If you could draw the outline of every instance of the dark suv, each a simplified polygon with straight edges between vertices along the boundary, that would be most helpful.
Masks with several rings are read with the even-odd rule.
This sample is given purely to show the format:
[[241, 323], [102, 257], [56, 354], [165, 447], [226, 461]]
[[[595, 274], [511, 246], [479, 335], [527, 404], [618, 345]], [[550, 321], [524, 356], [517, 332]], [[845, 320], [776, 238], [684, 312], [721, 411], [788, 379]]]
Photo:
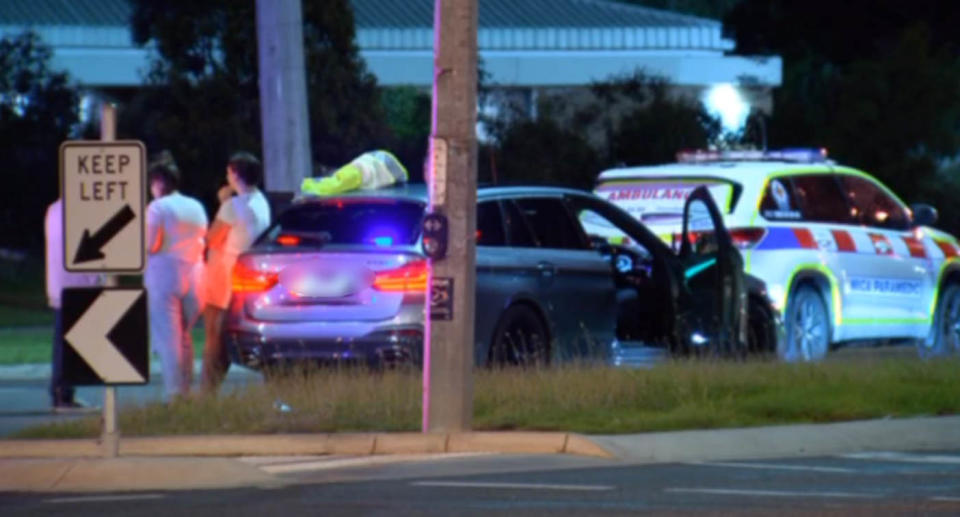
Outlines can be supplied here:
[[[624, 364], [632, 356], [628, 343], [665, 346], [676, 352], [702, 351], [726, 355], [747, 349], [747, 292], [740, 255], [732, 245], [711, 198], [703, 188], [688, 198], [684, 245], [674, 252], [628, 213], [589, 193], [570, 189], [539, 187], [493, 187], [478, 189], [476, 248], [476, 361], [477, 365], [545, 363], [577, 358]], [[234, 293], [226, 323], [226, 337], [233, 361], [254, 368], [293, 361], [357, 361], [371, 363], [420, 360], [428, 264], [420, 248], [422, 222], [428, 196], [424, 186], [409, 185], [376, 191], [362, 191], [330, 197], [306, 197], [295, 201], [238, 261], [233, 276]]]

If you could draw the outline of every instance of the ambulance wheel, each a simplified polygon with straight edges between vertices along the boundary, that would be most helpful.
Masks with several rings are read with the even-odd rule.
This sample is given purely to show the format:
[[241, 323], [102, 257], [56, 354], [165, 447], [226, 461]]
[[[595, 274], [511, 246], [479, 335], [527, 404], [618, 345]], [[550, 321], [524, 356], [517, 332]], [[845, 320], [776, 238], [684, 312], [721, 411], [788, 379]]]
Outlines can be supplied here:
[[829, 314], [821, 296], [817, 290], [808, 285], [802, 285], [794, 291], [788, 304], [785, 321], [786, 333], [785, 348], [779, 352], [780, 358], [787, 362], [801, 362], [818, 361], [824, 358], [829, 348]]
[[918, 354], [922, 359], [945, 356], [951, 354], [960, 353], [960, 285], [954, 284], [948, 284], [940, 295], [938, 301], [930, 338], [918, 340]]

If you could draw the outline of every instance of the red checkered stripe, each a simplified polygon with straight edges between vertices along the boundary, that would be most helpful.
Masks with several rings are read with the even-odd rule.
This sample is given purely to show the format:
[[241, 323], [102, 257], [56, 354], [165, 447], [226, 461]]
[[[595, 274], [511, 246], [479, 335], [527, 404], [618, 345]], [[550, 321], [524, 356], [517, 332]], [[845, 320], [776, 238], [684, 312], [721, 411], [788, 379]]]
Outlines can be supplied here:
[[[805, 228], [791, 228], [803, 249], [821, 249], [829, 251], [856, 253], [872, 253], [880, 255], [908, 255], [914, 258], [928, 258], [928, 252], [921, 239], [911, 235], [907, 235], [892, 237], [882, 233], [867, 231], [852, 233], [848, 230], [819, 228], [815, 229]], [[936, 240], [937, 245], [946, 257], [958, 256], [958, 248], [950, 242]]]
[[934, 241], [938, 247], [942, 252], [945, 258], [950, 258], [957, 257], [960, 251], [956, 245], [947, 240], [934, 239]]
[[[911, 234], [890, 237], [885, 234], [866, 230], [853, 233], [847, 230], [838, 229], [794, 227], [790, 228], [802, 249], [807, 249], [854, 253], [868, 253], [872, 254], [909, 256], [913, 258], [947, 258], [960, 257], [960, 247], [947, 239], [933, 239], [938, 249], [929, 251], [921, 239]], [[681, 233], [673, 233], [673, 246], [679, 250]], [[936, 251], [940, 251], [944, 257], [938, 257]]]

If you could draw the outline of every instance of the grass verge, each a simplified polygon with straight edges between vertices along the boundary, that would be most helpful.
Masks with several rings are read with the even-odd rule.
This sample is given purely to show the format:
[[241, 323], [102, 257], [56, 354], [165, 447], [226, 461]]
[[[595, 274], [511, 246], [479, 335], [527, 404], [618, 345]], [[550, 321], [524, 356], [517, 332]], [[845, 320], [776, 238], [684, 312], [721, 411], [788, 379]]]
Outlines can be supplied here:
[[[594, 366], [568, 366], [532, 371], [477, 371], [475, 378], [474, 430], [557, 430], [587, 433], [621, 433], [843, 421], [887, 417], [954, 414], [960, 412], [960, 360], [922, 362], [915, 359], [882, 359], [814, 364], [673, 362], [650, 370], [628, 370]], [[269, 383], [251, 385], [217, 397], [200, 397], [168, 405], [127, 406], [120, 411], [120, 429], [125, 436], [180, 434], [381, 431], [415, 431], [420, 427], [420, 372], [395, 372], [375, 373], [345, 370], [313, 372]], [[40, 438], [93, 437], [99, 433], [98, 418], [92, 418], [30, 428], [18, 433], [18, 437]], [[289, 405], [289, 413], [276, 409], [277, 400]]]
[[47, 305], [45, 289], [45, 259], [42, 252], [25, 256], [22, 260], [11, 260], [0, 257], [0, 304], [39, 310], [44, 309]]
[[26, 307], [0, 304], [0, 329], [15, 327], [53, 326], [53, 311], [50, 309], [43, 309], [32, 307]]
[[10, 365], [32, 363], [48, 363], [51, 359], [51, 344], [53, 328], [53, 310], [26, 306], [9, 305], [0, 303], [0, 365]]
[[[0, 366], [16, 365], [34, 363], [49, 363], [51, 359], [52, 336], [53, 328], [52, 322], [48, 327], [19, 327], [0, 328]], [[202, 358], [202, 352], [205, 339], [203, 328], [194, 328], [191, 333], [194, 341], [194, 350], [196, 359]]]
[[0, 329], [0, 366], [35, 363], [49, 363], [51, 359], [52, 335], [52, 325], [48, 328]]

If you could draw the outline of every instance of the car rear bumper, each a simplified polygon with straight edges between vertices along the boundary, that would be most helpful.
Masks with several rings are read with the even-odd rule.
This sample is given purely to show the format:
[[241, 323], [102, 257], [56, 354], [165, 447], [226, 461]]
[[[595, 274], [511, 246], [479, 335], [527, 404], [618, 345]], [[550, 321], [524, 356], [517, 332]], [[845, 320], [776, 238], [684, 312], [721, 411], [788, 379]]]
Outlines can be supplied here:
[[379, 330], [360, 337], [329, 339], [292, 339], [288, 338], [268, 339], [256, 334], [239, 331], [227, 331], [224, 336], [226, 346], [231, 362], [255, 369], [293, 363], [342, 364], [355, 364], [376, 367], [406, 364], [418, 366], [422, 363], [423, 327], [410, 327]]

